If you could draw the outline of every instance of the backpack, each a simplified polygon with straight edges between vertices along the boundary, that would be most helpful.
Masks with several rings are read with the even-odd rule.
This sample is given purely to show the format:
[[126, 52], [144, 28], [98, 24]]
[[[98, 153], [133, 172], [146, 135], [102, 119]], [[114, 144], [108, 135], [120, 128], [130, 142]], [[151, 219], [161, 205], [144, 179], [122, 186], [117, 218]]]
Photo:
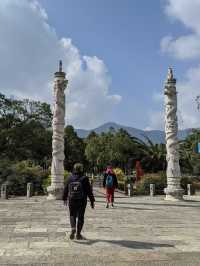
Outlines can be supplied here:
[[111, 175], [107, 175], [106, 180], [106, 187], [108, 188], [112, 188], [113, 186], [113, 176]]
[[77, 180], [70, 183], [69, 186], [69, 199], [72, 200], [80, 200], [84, 198], [84, 192], [82, 182], [83, 178], [81, 178]]

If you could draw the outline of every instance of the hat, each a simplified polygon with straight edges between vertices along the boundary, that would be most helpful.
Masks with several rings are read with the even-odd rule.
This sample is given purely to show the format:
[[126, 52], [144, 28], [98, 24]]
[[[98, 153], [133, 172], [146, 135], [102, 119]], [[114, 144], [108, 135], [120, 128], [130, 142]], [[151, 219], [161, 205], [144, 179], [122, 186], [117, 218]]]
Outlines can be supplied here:
[[114, 174], [114, 172], [111, 166], [108, 166], [106, 170], [106, 174]]

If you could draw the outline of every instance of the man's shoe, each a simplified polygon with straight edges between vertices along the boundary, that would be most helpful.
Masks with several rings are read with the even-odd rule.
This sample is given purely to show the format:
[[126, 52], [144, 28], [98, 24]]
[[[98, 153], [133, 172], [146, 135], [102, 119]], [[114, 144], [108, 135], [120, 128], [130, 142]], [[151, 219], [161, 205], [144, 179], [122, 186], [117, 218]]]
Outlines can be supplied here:
[[70, 234], [70, 238], [72, 241], [75, 237], [75, 235], [76, 231], [74, 230], [72, 230]]
[[112, 208], [114, 208], [114, 204], [113, 203], [111, 204]]
[[109, 204], [107, 202], [106, 208], [109, 208]]
[[85, 240], [87, 239], [80, 234], [77, 234], [76, 237], [77, 240]]

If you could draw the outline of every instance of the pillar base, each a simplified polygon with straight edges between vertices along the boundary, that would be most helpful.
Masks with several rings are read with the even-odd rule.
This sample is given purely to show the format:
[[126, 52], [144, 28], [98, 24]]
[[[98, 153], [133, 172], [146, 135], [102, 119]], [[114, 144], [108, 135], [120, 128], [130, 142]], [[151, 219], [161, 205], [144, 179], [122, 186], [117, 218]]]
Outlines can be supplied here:
[[175, 189], [169, 188], [171, 189], [167, 188], [165, 189], [165, 193], [166, 195], [165, 200], [172, 201], [178, 201], [183, 200], [183, 198], [184, 190], [180, 188], [176, 189], [175, 187]]
[[47, 195], [47, 200], [62, 200], [63, 194], [64, 187], [63, 189], [63, 187], [59, 187], [49, 186], [48, 188], [47, 186], [48, 197]]

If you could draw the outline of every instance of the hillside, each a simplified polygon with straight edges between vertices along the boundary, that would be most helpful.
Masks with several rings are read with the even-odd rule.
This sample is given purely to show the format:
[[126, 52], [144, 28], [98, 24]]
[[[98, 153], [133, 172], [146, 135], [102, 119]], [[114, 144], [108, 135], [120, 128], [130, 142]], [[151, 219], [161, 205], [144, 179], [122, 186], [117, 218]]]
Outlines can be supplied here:
[[[100, 134], [103, 132], [108, 132], [110, 129], [111, 128], [115, 129], [116, 131], [122, 128], [127, 131], [130, 135], [136, 137], [140, 139], [145, 140], [145, 137], [143, 136], [146, 136], [151, 139], [154, 143], [165, 143], [165, 135], [164, 131], [158, 130], [151, 130], [147, 131], [131, 127], [129, 127], [117, 124], [112, 122], [108, 122], [94, 129], [90, 130], [79, 129], [75, 129], [79, 137], [84, 138], [86, 138], [92, 130], [98, 134]], [[186, 138], [192, 131], [192, 129], [186, 129], [182, 130], [179, 130], [178, 134], [178, 138], [181, 140]]]

